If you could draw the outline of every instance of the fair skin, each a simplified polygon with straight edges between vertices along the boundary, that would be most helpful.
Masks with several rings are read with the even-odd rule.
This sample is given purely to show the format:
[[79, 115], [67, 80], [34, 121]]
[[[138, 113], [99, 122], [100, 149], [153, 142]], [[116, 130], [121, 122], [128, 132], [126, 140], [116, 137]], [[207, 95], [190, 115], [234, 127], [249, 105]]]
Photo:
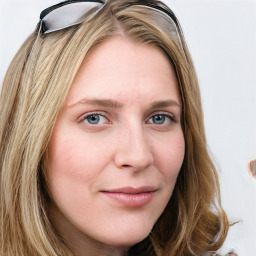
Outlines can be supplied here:
[[61, 112], [58, 117], [48, 148], [48, 168], [46, 172], [46, 180], [51, 199], [49, 206], [49, 213], [50, 219], [56, 229], [74, 251], [76, 256], [99, 255], [105, 256], [112, 255], [116, 256], [123, 255], [133, 245], [141, 241], [148, 236], [157, 220], [163, 212], [172, 194], [179, 171], [183, 162], [185, 147], [184, 138], [181, 125], [181, 114], [182, 110], [177, 81], [173, 68], [168, 59], [161, 50], [154, 46], [136, 43], [122, 36], [114, 36], [90, 51], [87, 55], [75, 79]]

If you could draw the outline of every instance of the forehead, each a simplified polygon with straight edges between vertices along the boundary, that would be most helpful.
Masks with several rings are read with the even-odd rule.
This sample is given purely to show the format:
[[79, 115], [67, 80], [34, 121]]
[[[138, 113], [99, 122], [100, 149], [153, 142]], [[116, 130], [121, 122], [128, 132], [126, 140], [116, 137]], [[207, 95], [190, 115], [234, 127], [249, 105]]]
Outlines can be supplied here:
[[167, 97], [166, 93], [179, 100], [178, 84], [173, 67], [169, 59], [160, 48], [152, 45], [140, 44], [132, 41], [122, 36], [114, 36], [96, 47], [90, 50], [86, 56], [75, 78], [67, 99], [68, 104], [72, 104], [82, 97], [112, 97], [121, 99], [127, 99], [130, 94], [130, 100], [136, 101], [137, 96], [140, 101], [142, 94], [146, 98], [151, 98], [155, 96]]

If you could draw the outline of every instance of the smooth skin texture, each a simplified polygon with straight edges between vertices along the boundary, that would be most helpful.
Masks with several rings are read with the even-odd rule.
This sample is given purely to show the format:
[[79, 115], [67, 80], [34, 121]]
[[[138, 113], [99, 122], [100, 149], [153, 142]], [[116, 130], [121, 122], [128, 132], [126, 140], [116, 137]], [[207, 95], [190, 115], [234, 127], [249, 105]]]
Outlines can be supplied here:
[[48, 148], [48, 167], [46, 171], [46, 180], [51, 199], [49, 206], [50, 220], [61, 235], [71, 247], [77, 256], [110, 255], [123, 255], [133, 245], [141, 241], [148, 236], [154, 225], [164, 210], [172, 194], [178, 174], [184, 158], [185, 146], [181, 123], [181, 116], [182, 110], [176, 75], [170, 62], [163, 52], [155, 46], [136, 43], [122, 36], [117, 35], [102, 43], [88, 53], [75, 79], [55, 126]]

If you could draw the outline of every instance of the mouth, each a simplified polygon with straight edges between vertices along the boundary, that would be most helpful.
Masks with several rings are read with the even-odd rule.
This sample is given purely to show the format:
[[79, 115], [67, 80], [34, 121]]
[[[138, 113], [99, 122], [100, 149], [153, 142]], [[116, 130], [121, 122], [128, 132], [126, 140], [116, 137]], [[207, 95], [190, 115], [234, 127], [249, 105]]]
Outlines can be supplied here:
[[113, 200], [119, 204], [123, 205], [123, 206], [135, 208], [136, 207], [140, 207], [145, 205], [151, 202], [157, 190], [155, 187], [151, 186], [143, 186], [145, 187], [140, 187], [136, 188], [132, 187], [124, 187], [120, 188], [101, 191], [102, 194]]

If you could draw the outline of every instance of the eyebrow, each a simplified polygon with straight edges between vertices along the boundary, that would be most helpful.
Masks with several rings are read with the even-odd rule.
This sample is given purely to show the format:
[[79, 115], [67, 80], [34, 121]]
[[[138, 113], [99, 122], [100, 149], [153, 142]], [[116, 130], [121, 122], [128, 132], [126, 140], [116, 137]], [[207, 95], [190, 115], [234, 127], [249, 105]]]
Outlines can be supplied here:
[[78, 102], [68, 106], [68, 107], [72, 107], [76, 105], [82, 104], [86, 104], [93, 105], [102, 106], [110, 108], [118, 109], [123, 107], [123, 104], [115, 100], [105, 99], [83, 99], [79, 101]]
[[182, 105], [178, 102], [174, 100], [166, 100], [164, 101], [158, 101], [153, 103], [151, 107], [154, 109], [162, 107], [175, 106], [181, 108]]
[[[68, 107], [72, 107], [79, 104], [86, 104], [100, 106], [106, 107], [108, 108], [119, 109], [123, 107], [123, 105], [122, 103], [115, 100], [105, 99], [83, 99], [78, 102], [68, 106]], [[153, 102], [150, 106], [150, 108], [155, 109], [163, 107], [174, 106], [181, 108], [182, 106], [180, 103], [174, 100], [170, 99], [171, 100], [165, 100]]]

